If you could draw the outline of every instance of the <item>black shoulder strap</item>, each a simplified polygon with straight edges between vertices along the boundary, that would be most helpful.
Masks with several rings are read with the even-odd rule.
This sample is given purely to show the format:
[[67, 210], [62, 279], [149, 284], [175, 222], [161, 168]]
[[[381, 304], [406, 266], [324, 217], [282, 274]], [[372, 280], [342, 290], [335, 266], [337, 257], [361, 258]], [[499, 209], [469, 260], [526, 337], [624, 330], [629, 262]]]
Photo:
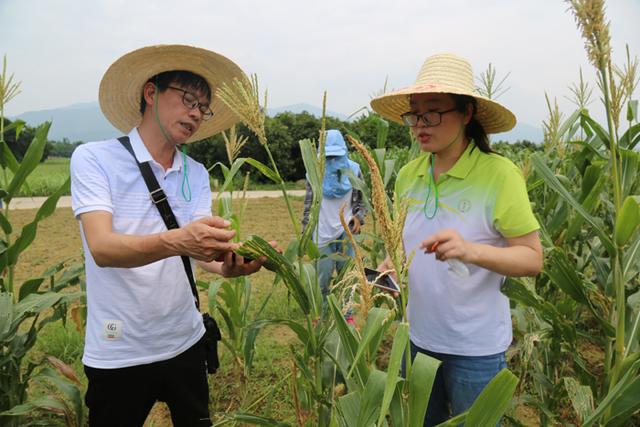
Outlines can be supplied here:
[[[128, 136], [124, 136], [117, 139], [127, 150], [132, 155], [138, 166], [149, 191], [151, 200], [158, 210], [168, 230], [179, 228], [177, 220], [168, 202], [166, 195], [160, 186], [148, 162], [140, 163], [135, 155]], [[197, 291], [189, 257], [185, 256], [181, 256], [185, 271], [189, 281], [192, 293], [194, 297], [196, 306], [199, 310], [199, 297]]]

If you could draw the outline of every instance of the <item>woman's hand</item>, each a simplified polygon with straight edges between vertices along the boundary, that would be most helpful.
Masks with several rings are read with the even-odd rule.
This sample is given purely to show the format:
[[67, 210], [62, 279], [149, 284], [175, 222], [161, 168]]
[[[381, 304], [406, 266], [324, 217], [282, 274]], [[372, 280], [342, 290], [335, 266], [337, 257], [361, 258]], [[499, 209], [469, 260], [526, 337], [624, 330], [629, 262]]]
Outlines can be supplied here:
[[426, 253], [435, 253], [436, 259], [443, 261], [454, 258], [466, 263], [474, 263], [474, 244], [465, 240], [458, 232], [452, 229], [445, 229], [429, 236], [418, 246]]

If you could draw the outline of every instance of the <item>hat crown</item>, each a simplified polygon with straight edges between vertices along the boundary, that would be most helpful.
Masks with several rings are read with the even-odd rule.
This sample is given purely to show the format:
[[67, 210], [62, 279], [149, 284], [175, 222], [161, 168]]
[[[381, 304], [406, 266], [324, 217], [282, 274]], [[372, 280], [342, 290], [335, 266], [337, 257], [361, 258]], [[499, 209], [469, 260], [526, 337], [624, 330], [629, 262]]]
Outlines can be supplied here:
[[426, 59], [421, 68], [416, 78], [415, 84], [422, 86], [432, 86], [439, 91], [443, 91], [442, 88], [448, 88], [451, 93], [475, 93], [475, 88], [472, 68], [469, 62], [463, 58], [453, 54], [436, 54]]

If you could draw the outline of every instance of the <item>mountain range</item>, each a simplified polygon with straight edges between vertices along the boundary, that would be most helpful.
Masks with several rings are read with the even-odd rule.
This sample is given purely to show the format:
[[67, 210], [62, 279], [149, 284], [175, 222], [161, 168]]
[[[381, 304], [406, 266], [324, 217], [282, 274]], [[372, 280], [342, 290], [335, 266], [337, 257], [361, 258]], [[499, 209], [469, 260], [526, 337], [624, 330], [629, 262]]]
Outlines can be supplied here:
[[[14, 117], [10, 117], [11, 120], [21, 119], [31, 126], [36, 126], [47, 120], [53, 121], [49, 134], [49, 139], [60, 141], [66, 138], [71, 142], [80, 141], [92, 141], [106, 139], [118, 136], [122, 134], [112, 126], [102, 114], [98, 102], [75, 103], [66, 107], [44, 110], [26, 112]], [[543, 134], [541, 128], [519, 122], [512, 131], [497, 135], [492, 139], [513, 142], [521, 140], [528, 140], [534, 142], [541, 142]], [[268, 114], [272, 116], [285, 111], [296, 113], [307, 112], [320, 118], [323, 109], [310, 104], [300, 103], [291, 105], [268, 109]], [[331, 111], [327, 111], [327, 115], [343, 120], [347, 120], [347, 115]]]

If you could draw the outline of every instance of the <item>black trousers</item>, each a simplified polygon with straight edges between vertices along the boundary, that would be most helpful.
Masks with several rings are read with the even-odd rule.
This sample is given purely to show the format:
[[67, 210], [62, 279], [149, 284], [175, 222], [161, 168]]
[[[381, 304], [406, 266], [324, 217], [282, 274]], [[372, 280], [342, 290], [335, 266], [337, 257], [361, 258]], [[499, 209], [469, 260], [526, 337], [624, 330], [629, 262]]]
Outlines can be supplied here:
[[89, 381], [85, 401], [89, 411], [89, 427], [127, 427], [142, 426], [156, 400], [166, 402], [169, 408], [174, 426], [210, 426], [208, 406], [209, 394], [205, 358], [205, 346], [201, 340], [186, 351], [171, 359], [144, 365], [114, 369], [99, 369], [85, 366], [84, 370]]

